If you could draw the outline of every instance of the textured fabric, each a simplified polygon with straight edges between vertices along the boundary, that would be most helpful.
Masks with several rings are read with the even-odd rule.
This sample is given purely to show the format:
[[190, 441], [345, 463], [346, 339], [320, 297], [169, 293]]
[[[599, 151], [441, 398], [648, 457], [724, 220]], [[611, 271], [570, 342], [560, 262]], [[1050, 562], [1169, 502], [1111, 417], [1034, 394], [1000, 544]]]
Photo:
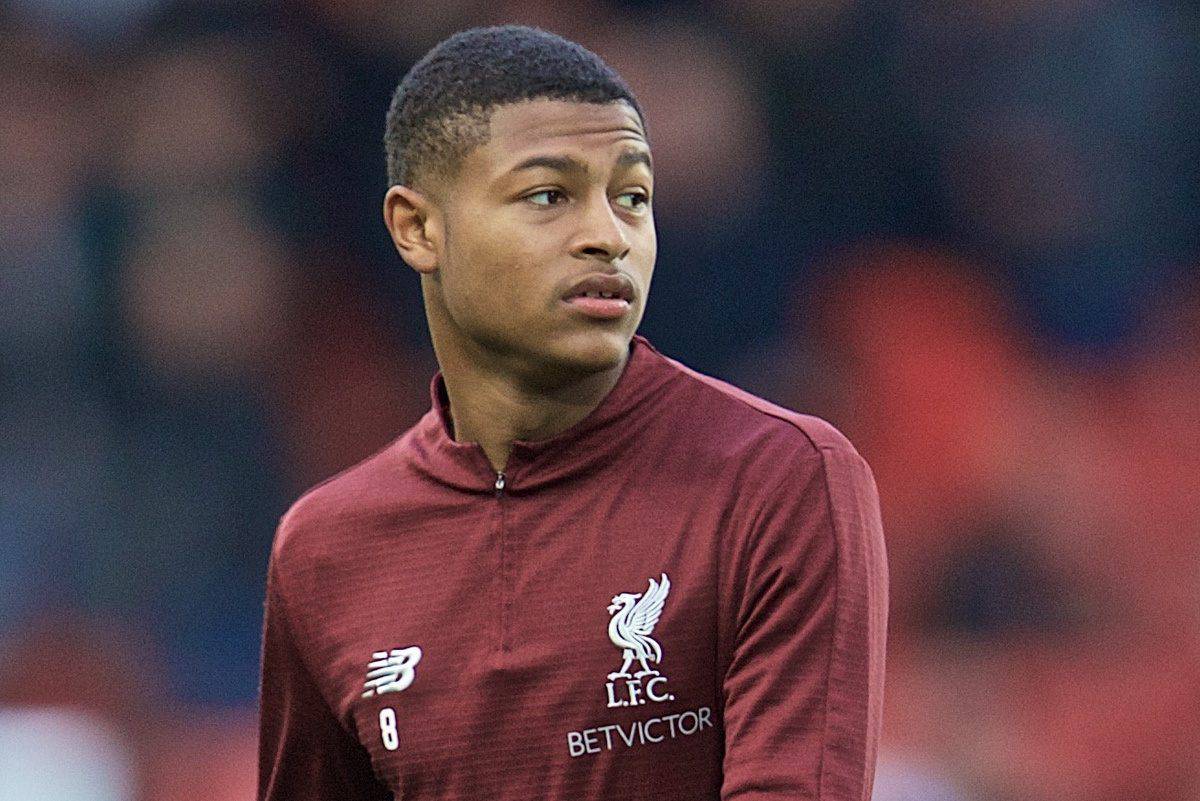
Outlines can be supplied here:
[[501, 482], [477, 445], [453, 442], [443, 384], [435, 377], [431, 412], [385, 450], [305, 494], [281, 520], [272, 553], [264, 631], [259, 800], [281, 801], [385, 799], [612, 801], [652, 798], [661, 801], [804, 799], [867, 801], [871, 794], [882, 703], [888, 579], [876, 491], [869, 469], [845, 438], [822, 420], [789, 412], [665, 358], [639, 337], [617, 386], [586, 419], [553, 439], [516, 443]]

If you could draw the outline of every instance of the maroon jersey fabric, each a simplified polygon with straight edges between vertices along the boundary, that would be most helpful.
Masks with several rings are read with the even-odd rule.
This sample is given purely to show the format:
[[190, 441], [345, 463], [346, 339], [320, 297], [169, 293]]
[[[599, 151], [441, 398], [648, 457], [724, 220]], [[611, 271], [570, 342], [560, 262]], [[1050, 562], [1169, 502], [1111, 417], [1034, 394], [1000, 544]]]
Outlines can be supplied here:
[[259, 794], [270, 801], [389, 799], [462, 801], [781, 800], [864, 801], [870, 797], [881, 718], [887, 603], [887, 568], [875, 486], [868, 467], [845, 438], [820, 419], [790, 412], [667, 359], [639, 337], [616, 387], [586, 419], [551, 440], [515, 443], [504, 475], [493, 471], [480, 447], [451, 439], [444, 386], [434, 378], [432, 411], [386, 449], [304, 495], [280, 523], [270, 563], [264, 632]]

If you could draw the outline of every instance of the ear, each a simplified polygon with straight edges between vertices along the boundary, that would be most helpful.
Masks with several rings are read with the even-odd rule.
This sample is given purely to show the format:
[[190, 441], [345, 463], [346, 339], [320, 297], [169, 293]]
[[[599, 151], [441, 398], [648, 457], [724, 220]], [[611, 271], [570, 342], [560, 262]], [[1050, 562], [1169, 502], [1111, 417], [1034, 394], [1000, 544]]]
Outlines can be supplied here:
[[400, 255], [408, 265], [421, 274], [435, 273], [439, 265], [438, 253], [443, 242], [440, 212], [425, 195], [409, 187], [394, 184], [387, 191], [383, 206], [384, 222]]

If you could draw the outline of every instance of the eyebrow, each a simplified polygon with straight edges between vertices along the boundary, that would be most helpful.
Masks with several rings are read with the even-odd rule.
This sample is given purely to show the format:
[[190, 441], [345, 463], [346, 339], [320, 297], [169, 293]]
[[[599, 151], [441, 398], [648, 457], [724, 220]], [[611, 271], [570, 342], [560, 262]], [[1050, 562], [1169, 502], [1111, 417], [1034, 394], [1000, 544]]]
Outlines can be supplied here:
[[[587, 175], [589, 171], [587, 165], [571, 156], [537, 155], [526, 159], [511, 169], [511, 173], [537, 168], [546, 168], [560, 172]], [[653, 171], [650, 155], [646, 151], [636, 150], [629, 150], [621, 153], [617, 160], [617, 167], [627, 167], [639, 164], [644, 165], [648, 170]]]
[[547, 168], [560, 172], [586, 174], [588, 170], [585, 164], [569, 156], [538, 155], [528, 158], [514, 167], [510, 172], [517, 172], [537, 168]]
[[642, 164], [653, 174], [653, 168], [652, 161], [649, 153], [641, 150], [626, 150], [618, 157], [617, 166], [626, 167]]

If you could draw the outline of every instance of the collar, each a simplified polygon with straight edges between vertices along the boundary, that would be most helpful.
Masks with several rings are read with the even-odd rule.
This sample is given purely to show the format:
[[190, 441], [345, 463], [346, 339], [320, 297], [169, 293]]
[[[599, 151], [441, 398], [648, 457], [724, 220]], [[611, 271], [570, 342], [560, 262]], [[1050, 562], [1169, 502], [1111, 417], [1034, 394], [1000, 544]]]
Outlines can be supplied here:
[[[504, 473], [507, 494], [521, 494], [592, 474], [633, 445], [639, 422], [649, 414], [646, 402], [662, 388], [669, 372], [662, 370], [666, 360], [640, 335], [631, 340], [629, 356], [619, 380], [594, 410], [579, 422], [550, 438], [534, 441], [515, 441]], [[407, 443], [406, 453], [417, 470], [433, 480], [465, 491], [483, 493], [493, 493], [497, 475], [478, 443], [456, 442], [451, 435], [449, 404], [440, 370], [433, 378], [430, 385], [431, 407], [402, 442]]]

